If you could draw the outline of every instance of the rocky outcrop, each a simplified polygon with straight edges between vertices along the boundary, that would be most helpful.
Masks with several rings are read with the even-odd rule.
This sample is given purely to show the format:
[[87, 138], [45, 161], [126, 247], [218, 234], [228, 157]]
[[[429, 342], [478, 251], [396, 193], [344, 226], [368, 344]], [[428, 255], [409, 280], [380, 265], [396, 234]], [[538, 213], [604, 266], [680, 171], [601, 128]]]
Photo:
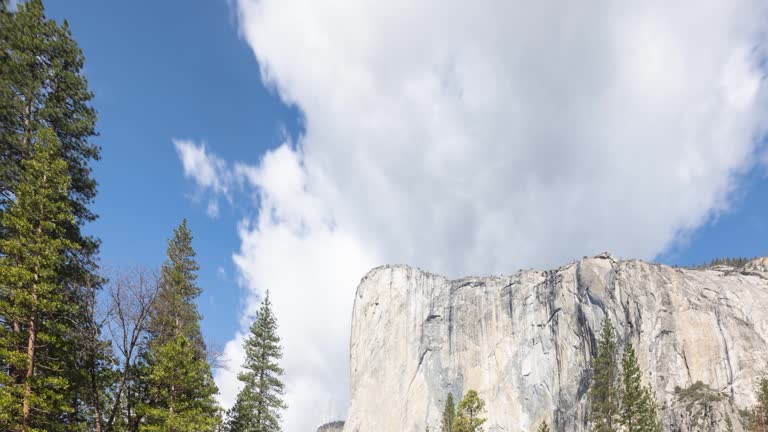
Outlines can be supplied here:
[[[610, 318], [618, 329], [621, 345], [631, 340], [635, 346], [645, 381], [654, 387], [667, 431], [711, 431], [742, 430], [736, 409], [754, 403], [753, 385], [765, 368], [768, 357], [768, 259], [756, 260], [739, 269], [726, 267], [697, 271], [647, 263], [635, 260], [621, 261], [605, 254], [548, 271], [521, 271], [512, 275], [452, 280], [405, 266], [387, 266], [374, 269], [362, 279], [356, 294], [351, 336], [351, 401], [344, 432], [423, 431], [427, 425], [436, 430], [447, 393], [457, 396], [474, 388], [487, 403], [485, 431], [532, 431], [537, 423], [546, 419], [556, 431], [586, 431], [586, 395], [591, 379], [590, 359], [596, 348], [596, 331], [604, 318]], [[702, 401], [681, 399], [681, 392], [700, 381], [720, 397]]]
[[740, 420], [745, 421], [731, 402], [727, 395], [708, 386], [701, 381], [697, 382], [684, 389], [677, 387], [674, 392], [674, 396], [664, 418], [665, 430], [672, 432], [699, 432], [722, 431], [742, 431], [743, 427]]
[[344, 422], [342, 421], [336, 421], [334, 422], [328, 423], [321, 426], [317, 429], [317, 432], [342, 432], [344, 428]]

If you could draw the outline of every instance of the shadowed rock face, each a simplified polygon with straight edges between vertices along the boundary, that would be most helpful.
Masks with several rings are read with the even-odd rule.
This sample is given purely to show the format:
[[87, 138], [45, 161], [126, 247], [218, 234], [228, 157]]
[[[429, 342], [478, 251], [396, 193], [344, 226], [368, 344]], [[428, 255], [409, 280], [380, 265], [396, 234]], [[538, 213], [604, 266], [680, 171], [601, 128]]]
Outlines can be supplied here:
[[[362, 279], [357, 291], [353, 315], [351, 345], [351, 399], [345, 432], [424, 431], [426, 426], [435, 430], [448, 391], [458, 397], [468, 389], [475, 389], [486, 402], [486, 431], [530, 431], [544, 418], [558, 431], [586, 431], [586, 394], [591, 380], [590, 359], [596, 348], [595, 334], [604, 318], [610, 318], [616, 326], [621, 346], [629, 340], [635, 345], [645, 381], [654, 386], [667, 431], [726, 431], [729, 420], [734, 431], [742, 430], [735, 408], [753, 405], [755, 380], [767, 369], [768, 349], [768, 259], [756, 260], [739, 269], [724, 267], [700, 271], [673, 268], [634, 260], [619, 261], [605, 254], [549, 271], [523, 271], [507, 276], [452, 280], [405, 266], [377, 267]], [[686, 388], [699, 381], [721, 396], [701, 401], [681, 400], [674, 388]]]

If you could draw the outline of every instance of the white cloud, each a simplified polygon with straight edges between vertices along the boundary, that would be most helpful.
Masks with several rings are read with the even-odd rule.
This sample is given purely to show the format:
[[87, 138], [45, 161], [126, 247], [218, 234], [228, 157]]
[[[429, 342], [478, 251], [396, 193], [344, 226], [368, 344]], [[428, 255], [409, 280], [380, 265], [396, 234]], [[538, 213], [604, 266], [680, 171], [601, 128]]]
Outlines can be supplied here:
[[[746, 0], [699, 0], [670, 5], [667, 1], [596, 3], [409, 1], [239, 0], [241, 32], [260, 62], [263, 74], [287, 102], [298, 105], [305, 117], [306, 131], [297, 146], [286, 145], [266, 155], [257, 167], [237, 165], [234, 172], [258, 190], [258, 216], [239, 225], [242, 246], [234, 258], [244, 286], [250, 290], [248, 313], [252, 313], [261, 292], [271, 288], [284, 340], [288, 390], [287, 432], [310, 430], [332, 414], [342, 414], [346, 406], [349, 317], [355, 287], [366, 268], [385, 262], [407, 262], [450, 275], [508, 273], [522, 267], [557, 265], [580, 256], [607, 250], [626, 257], [651, 258], [719, 212], [727, 210], [729, 193], [756, 159], [756, 139], [764, 135], [767, 103], [763, 74], [765, 3]], [[224, 401], [231, 401], [235, 391], [233, 375], [217, 375]], [[227, 346], [231, 358], [241, 358], [235, 341]]]
[[218, 217], [219, 211], [219, 205], [217, 200], [212, 199], [208, 203], [208, 205], [206, 211], [209, 217], [214, 218]]
[[213, 196], [208, 201], [206, 211], [209, 217], [216, 218], [219, 213], [219, 205], [217, 195], [224, 195], [231, 203], [231, 189], [234, 176], [224, 160], [206, 151], [205, 143], [197, 144], [190, 140], [172, 139], [177, 152], [182, 164], [185, 177], [192, 179], [201, 190], [213, 192]]
[[[283, 340], [285, 356], [282, 364], [288, 373], [286, 382], [287, 402], [292, 408], [286, 416], [286, 430], [299, 430], [307, 420], [293, 413], [298, 409], [314, 421], [337, 419], [343, 415], [346, 402], [347, 347], [338, 341], [348, 338], [350, 313], [354, 295], [349, 288], [378, 260], [372, 258], [368, 249], [346, 231], [329, 222], [327, 211], [309, 190], [299, 154], [286, 145], [266, 154], [258, 168], [239, 164], [234, 171], [260, 192], [258, 216], [253, 220], [243, 221], [238, 230], [242, 245], [234, 260], [244, 284], [251, 290], [241, 322], [243, 330], [225, 346], [224, 357], [235, 360], [228, 370], [219, 370], [216, 377], [221, 393], [222, 405], [229, 406], [234, 402], [238, 385], [236, 377], [237, 365], [244, 357], [242, 341], [255, 313], [262, 294], [266, 289], [270, 289]], [[339, 391], [327, 392], [339, 386]]]

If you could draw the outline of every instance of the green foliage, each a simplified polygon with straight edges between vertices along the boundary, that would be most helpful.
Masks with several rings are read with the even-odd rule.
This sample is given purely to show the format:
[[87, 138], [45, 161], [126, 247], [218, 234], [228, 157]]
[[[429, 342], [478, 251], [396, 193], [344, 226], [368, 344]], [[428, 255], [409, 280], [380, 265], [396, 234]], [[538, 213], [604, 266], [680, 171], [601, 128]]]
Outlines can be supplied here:
[[735, 268], [739, 268], [745, 265], [749, 262], [755, 258], [743, 257], [719, 257], [703, 263], [699, 265], [688, 266], [688, 268], [700, 270], [708, 269], [717, 266], [726, 266]]
[[36, 134], [34, 155], [29, 159], [25, 160], [15, 194], [16, 198], [0, 218], [5, 235], [0, 240], [0, 285], [3, 289], [0, 295], [0, 314], [4, 325], [0, 327], [0, 361], [6, 373], [0, 374], [0, 425], [4, 431], [24, 427], [28, 430], [66, 430], [59, 415], [71, 410], [65, 397], [73, 382], [60, 353], [71, 351], [72, 338], [67, 336], [73, 329], [70, 322], [60, 318], [76, 313], [73, 304], [69, 301], [62, 277], [78, 245], [67, 238], [66, 229], [75, 219], [67, 196], [70, 182], [65, 161], [60, 158], [61, 147], [51, 130], [43, 130]]
[[166, 261], [161, 268], [160, 285], [154, 309], [149, 322], [149, 332], [153, 340], [162, 344], [175, 339], [180, 335], [186, 336], [190, 341], [197, 357], [205, 358], [206, 350], [199, 324], [201, 317], [195, 304], [196, 299], [202, 291], [196, 282], [199, 267], [195, 259], [196, 254], [192, 246], [192, 235], [185, 218], [179, 227], [175, 228], [173, 237], [169, 240], [166, 255]]
[[[96, 183], [91, 177], [90, 161], [99, 158], [99, 148], [87, 141], [95, 134], [96, 111], [89, 105], [93, 96], [81, 71], [84, 64], [84, 56], [73, 38], [66, 20], [61, 26], [45, 17], [42, 0], [30, 0], [18, 3], [18, 12], [0, 11], [0, 122], [0, 132], [0, 210], [9, 204], [20, 178], [23, 160], [31, 156], [34, 145], [31, 139], [44, 128], [53, 130], [62, 146], [62, 157], [66, 163], [68, 177], [72, 178], [69, 198], [73, 214], [80, 223], [95, 218], [87, 207], [96, 195]], [[77, 237], [80, 233], [70, 233]]]
[[219, 410], [213, 398], [217, 391], [211, 375], [209, 366], [205, 360], [196, 357], [190, 343], [185, 336], [180, 335], [174, 339], [158, 346], [151, 352], [151, 366], [148, 378], [149, 392], [152, 402], [139, 407], [145, 422], [138, 428], [142, 432], [183, 432], [216, 431], [219, 425]]
[[538, 428], [537, 427], [537, 432], [550, 432], [550, 429], [545, 419], [540, 424]]
[[445, 403], [441, 421], [441, 432], [453, 432], [453, 423], [455, 419], [456, 415], [455, 405], [453, 395], [451, 392], [449, 392]]
[[709, 386], [701, 381], [698, 381], [688, 387], [683, 389], [678, 386], [675, 387], [674, 392], [678, 400], [686, 403], [689, 409], [693, 404], [709, 404], [723, 400], [726, 398], [723, 394], [713, 389]]
[[200, 315], [194, 302], [201, 291], [195, 283], [198, 266], [194, 259], [195, 253], [191, 246], [192, 236], [185, 219], [168, 242], [167, 260], [162, 269], [159, 290], [150, 316], [148, 349], [143, 355], [145, 362], [139, 371], [144, 375], [138, 377], [138, 390], [145, 392], [135, 396], [142, 401], [138, 409], [139, 416], [144, 418], [139, 430], [148, 432], [163, 431], [175, 432], [194, 431], [214, 431], [220, 423], [219, 409], [213, 397], [217, 391], [207, 359], [199, 324]]
[[617, 351], [615, 331], [610, 320], [606, 318], [603, 321], [596, 356], [593, 360], [593, 374], [592, 384], [588, 393], [590, 413], [590, 419], [594, 432], [613, 432], [617, 430], [617, 418], [619, 414], [619, 399], [618, 394], [619, 374], [617, 362]]
[[624, 432], [661, 432], [662, 426], [658, 416], [655, 398], [650, 387], [642, 384], [640, 371], [635, 350], [631, 343], [627, 343], [622, 354], [620, 372], [616, 361], [617, 349], [615, 332], [610, 320], [603, 321], [597, 355], [594, 361], [594, 377], [589, 393], [590, 419], [593, 431], [612, 432], [620, 430]]
[[282, 399], [284, 388], [282, 380], [283, 370], [278, 363], [282, 356], [282, 349], [280, 345], [280, 338], [277, 332], [277, 322], [272, 310], [269, 292], [267, 292], [258, 312], [256, 319], [250, 329], [250, 334], [244, 344], [246, 355], [243, 371], [237, 377], [245, 385], [238, 395], [235, 405], [227, 414], [227, 431], [232, 432], [280, 432], [281, 411], [287, 407]]
[[657, 411], [656, 399], [650, 386], [645, 386], [643, 389], [643, 393], [641, 401], [640, 422], [640, 427], [638, 430], [645, 432], [663, 432], [663, 425]]
[[768, 378], [763, 378], [758, 381], [755, 390], [757, 402], [751, 413], [748, 413], [748, 428], [750, 432], [764, 432], [768, 431]]
[[624, 427], [624, 431], [629, 432], [638, 432], [644, 430], [644, 417], [646, 413], [647, 393], [641, 382], [641, 375], [634, 348], [632, 344], [628, 343], [624, 349], [622, 357], [622, 387], [621, 412], [621, 423]]
[[[64, 264], [57, 269], [58, 294], [69, 309], [64, 320], [58, 317], [56, 326], [59, 330], [43, 328], [40, 356], [56, 362], [49, 365], [39, 362], [34, 372], [45, 371], [64, 377], [68, 385], [56, 387], [57, 398], [68, 405], [64, 411], [46, 411], [44, 415], [56, 419], [54, 428], [59, 427], [70, 431], [85, 430], [87, 422], [93, 422], [96, 415], [96, 394], [103, 393], [106, 377], [104, 373], [109, 361], [107, 352], [98, 347], [98, 327], [94, 323], [92, 297], [103, 281], [97, 276], [95, 259], [99, 244], [97, 240], [81, 233], [82, 226], [96, 217], [88, 208], [96, 194], [96, 183], [91, 176], [90, 162], [99, 158], [99, 148], [88, 141], [95, 135], [96, 112], [90, 105], [92, 94], [82, 73], [84, 58], [66, 23], [60, 24], [46, 18], [41, 0], [29, 0], [17, 4], [17, 11], [12, 12], [6, 7], [0, 9], [0, 138], [0, 217], [16, 206], [22, 186], [26, 162], [35, 158], [41, 136], [49, 133], [58, 144], [57, 157], [64, 168], [60, 175], [68, 177], [68, 185], [62, 202], [66, 201], [71, 217], [58, 222], [63, 236], [69, 243]], [[14, 320], [2, 315], [5, 333], [0, 344], [18, 347]], [[18, 234], [4, 221], [0, 226], [0, 239], [9, 240]], [[5, 379], [19, 372], [13, 368], [4, 368]], [[6, 297], [15, 291], [13, 285], [3, 285]], [[56, 341], [46, 341], [46, 333], [58, 333]], [[48, 356], [45, 349], [56, 354]], [[11, 377], [16, 385], [19, 379]]]
[[453, 425], [453, 432], [484, 432], [482, 426], [487, 419], [480, 417], [484, 411], [485, 402], [480, 398], [475, 390], [469, 390], [464, 396], [458, 406]]

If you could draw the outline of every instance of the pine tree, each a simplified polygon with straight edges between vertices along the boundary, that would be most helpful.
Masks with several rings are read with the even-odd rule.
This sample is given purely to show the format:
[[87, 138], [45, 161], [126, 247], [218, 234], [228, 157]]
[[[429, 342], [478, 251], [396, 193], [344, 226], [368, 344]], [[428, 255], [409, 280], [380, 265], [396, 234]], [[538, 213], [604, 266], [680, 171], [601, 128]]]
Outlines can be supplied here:
[[196, 282], [199, 267], [195, 259], [196, 254], [192, 246], [192, 235], [185, 218], [179, 227], [174, 230], [174, 236], [168, 241], [167, 258], [161, 269], [160, 284], [155, 306], [150, 317], [148, 328], [152, 340], [161, 344], [174, 340], [180, 335], [186, 336], [190, 341], [197, 357], [205, 357], [206, 349], [199, 323], [201, 317], [194, 302], [202, 291]]
[[537, 432], [550, 432], [550, 429], [545, 419], [544, 421], [542, 421], [537, 430]]
[[160, 345], [153, 353], [148, 379], [149, 391], [153, 403], [142, 407], [144, 421], [139, 430], [143, 432], [184, 432], [215, 431], [219, 425], [219, 410], [213, 398], [217, 391], [210, 372], [210, 368], [205, 359], [197, 358], [189, 341], [185, 336], [179, 334], [177, 338]]
[[484, 418], [480, 417], [484, 410], [485, 402], [480, 398], [475, 390], [469, 390], [465, 395], [459, 404], [453, 426], [453, 432], [483, 432], [482, 424], [487, 420]]
[[[65, 173], [69, 178], [69, 186], [65, 197], [73, 218], [62, 224], [64, 236], [73, 245], [68, 249], [66, 265], [58, 269], [64, 301], [71, 305], [66, 319], [70, 328], [63, 335], [55, 356], [61, 360], [56, 366], [56, 373], [66, 377], [68, 384], [58, 396], [63, 400], [68, 400], [68, 413], [49, 413], [70, 431], [83, 430], [97, 413], [95, 393], [105, 389], [95, 389], [94, 385], [103, 381], [104, 359], [91, 348], [95, 346], [93, 309], [90, 300], [103, 282], [97, 275], [96, 258], [99, 244], [96, 239], [83, 234], [81, 227], [96, 218], [89, 207], [96, 194], [96, 182], [91, 176], [90, 162], [99, 159], [100, 149], [89, 141], [95, 134], [96, 112], [90, 104], [93, 96], [82, 73], [84, 58], [65, 21], [60, 25], [46, 18], [42, 0], [30, 0], [17, 3], [17, 11], [11, 12], [4, 1], [0, 11], [0, 132], [0, 215], [9, 211], [17, 198], [26, 160], [33, 158], [37, 148], [36, 141], [44, 130], [52, 131], [59, 144], [58, 158], [62, 159]], [[0, 239], [10, 239], [14, 234], [11, 228], [0, 224]], [[3, 319], [6, 330], [12, 330], [14, 322]]]
[[[78, 223], [93, 220], [95, 215], [87, 208], [96, 194], [96, 182], [91, 177], [90, 161], [100, 159], [100, 149], [87, 141], [95, 135], [96, 112], [90, 104], [93, 95], [82, 72], [85, 58], [73, 37], [66, 21], [61, 25], [46, 18], [42, 0], [18, 2], [16, 13], [4, 8], [0, 9], [0, 122], [3, 126], [0, 130], [0, 209], [6, 208], [10, 203], [21, 173], [23, 161], [31, 155], [34, 145], [32, 139], [41, 129], [52, 129], [62, 146], [62, 157], [66, 162], [67, 173], [71, 179], [69, 194], [70, 205]], [[86, 238], [80, 237], [75, 242], [90, 243]], [[76, 238], [80, 232], [73, 232]]]
[[641, 382], [641, 375], [634, 348], [630, 342], [624, 348], [622, 359], [622, 389], [621, 414], [621, 423], [624, 427], [624, 432], [638, 432], [643, 430], [642, 419], [644, 415], [645, 392]]
[[614, 329], [610, 319], [603, 319], [600, 337], [597, 349], [597, 354], [593, 361], [594, 374], [589, 392], [590, 421], [594, 432], [616, 432], [617, 418], [619, 413], [618, 382], [617, 349]]
[[650, 386], [643, 387], [642, 404], [641, 403], [642, 410], [641, 423], [640, 421], [641, 427], [639, 430], [643, 432], [663, 432], [663, 426], [661, 421], [658, 416], [657, 408], [653, 392]]
[[456, 415], [453, 394], [449, 392], [446, 400], [442, 416], [441, 427], [441, 432], [453, 432], [453, 423]]
[[66, 228], [74, 222], [74, 216], [68, 197], [70, 181], [65, 161], [60, 158], [61, 147], [52, 131], [43, 129], [37, 135], [33, 157], [24, 161], [14, 200], [0, 219], [5, 232], [0, 241], [0, 285], [3, 289], [0, 298], [0, 315], [6, 325], [0, 326], [0, 361], [6, 373], [0, 375], [0, 424], [2, 430], [37, 431], [72, 430], [62, 423], [63, 414], [71, 409], [65, 397], [72, 383], [61, 354], [71, 351], [72, 338], [66, 337], [72, 329], [69, 322], [61, 318], [75, 313], [75, 306], [69, 300], [62, 276], [78, 246], [67, 237]]
[[199, 323], [200, 315], [194, 302], [201, 292], [195, 281], [198, 268], [192, 246], [192, 236], [185, 219], [168, 242], [167, 260], [162, 268], [159, 288], [148, 323], [149, 339], [147, 351], [143, 353], [144, 363], [136, 370], [144, 375], [138, 377], [137, 389], [147, 389], [148, 394], [136, 396], [142, 401], [137, 408], [140, 417], [144, 418], [139, 430], [144, 431], [194, 432], [215, 430], [219, 422], [219, 409], [213, 397], [217, 391], [208, 362]]
[[757, 384], [755, 390], [757, 402], [750, 416], [749, 423], [749, 432], [768, 432], [768, 378], [761, 378]]
[[641, 373], [633, 345], [629, 342], [624, 348], [622, 356], [622, 394], [620, 411], [621, 415], [621, 422], [623, 432], [654, 432], [661, 431], [661, 424], [657, 412], [655, 399], [650, 386], [643, 386], [641, 380]]
[[282, 398], [284, 387], [282, 380], [283, 371], [278, 363], [282, 356], [282, 350], [277, 332], [277, 322], [272, 310], [269, 292], [267, 292], [258, 312], [255, 320], [250, 329], [250, 334], [244, 344], [246, 355], [243, 371], [237, 377], [245, 385], [238, 395], [235, 405], [228, 413], [227, 427], [230, 432], [277, 432], [281, 430], [281, 410], [285, 409], [286, 405]]

